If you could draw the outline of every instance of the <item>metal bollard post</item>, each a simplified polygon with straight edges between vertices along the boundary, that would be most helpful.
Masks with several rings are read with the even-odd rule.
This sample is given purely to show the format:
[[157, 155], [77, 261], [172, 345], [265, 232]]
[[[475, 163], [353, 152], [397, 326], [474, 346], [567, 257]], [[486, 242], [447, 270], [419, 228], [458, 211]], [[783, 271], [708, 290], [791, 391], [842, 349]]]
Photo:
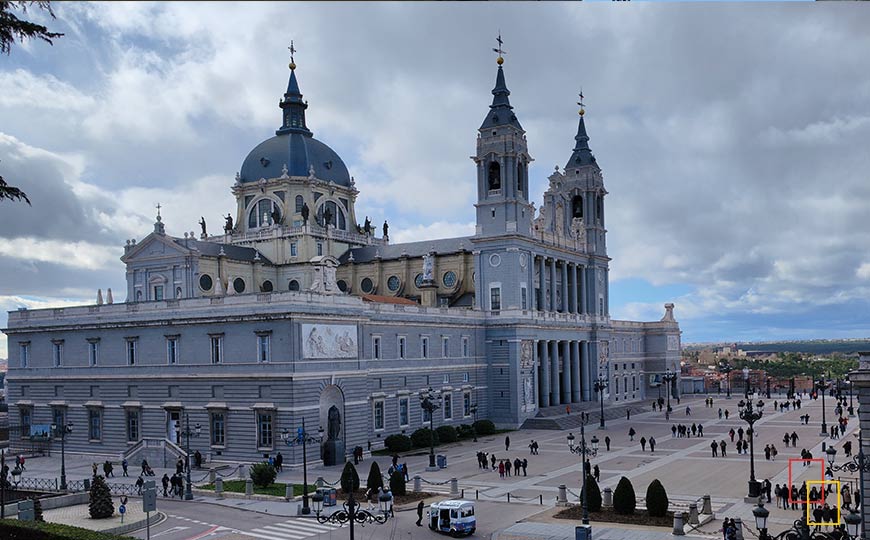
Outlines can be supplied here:
[[214, 481], [215, 489], [215, 493], [218, 499], [222, 499], [223, 497], [223, 479], [221, 478], [216, 478], [215, 483]]
[[567, 505], [567, 490], [566, 485], [562, 484], [558, 486], [556, 505]]
[[210, 483], [214, 484], [216, 479], [216, 471], [212, 468], [210, 468], [209, 473], [209, 483]]
[[510, 503], [510, 492], [507, 492], [507, 502]]
[[475, 492], [475, 500], [479, 500], [479, 490], [476, 489]]
[[734, 519], [736, 531], [736, 540], [744, 540], [742, 528], [742, 519], [738, 517]]
[[702, 497], [702, 506], [701, 513], [705, 514], [712, 515], [711, 495], [707, 494]]
[[450, 495], [453, 496], [459, 495], [458, 479], [456, 478], [451, 478], [450, 481]]
[[613, 503], [612, 502], [612, 488], [606, 487], [603, 491], [603, 496], [602, 505], [605, 507], [611, 507]]
[[460, 498], [463, 499], [464, 499], [464, 488], [462, 488], [461, 491]]
[[245, 494], [246, 498], [251, 498], [253, 494], [253, 484], [252, 479], [248, 478], [245, 482]]
[[294, 487], [292, 483], [287, 483], [285, 487], [286, 487], [285, 492], [285, 499], [286, 501], [290, 501], [294, 496]]
[[540, 505], [543, 505], [543, 495], [541, 494], [539, 494], [539, 501]]
[[674, 512], [674, 522], [672, 534], [675, 535], [685, 535], [684, 528], [683, 517], [682, 512]]
[[238, 474], [238, 478], [241, 480], [245, 478], [245, 467], [244, 463], [239, 465]]
[[422, 479], [419, 475], [415, 475], [414, 477], [413, 484], [413, 491], [416, 492], [421, 492], [422, 490]]
[[698, 506], [695, 502], [689, 504], [689, 508], [688, 523], [692, 525], [698, 525], [700, 524], [698, 512]]

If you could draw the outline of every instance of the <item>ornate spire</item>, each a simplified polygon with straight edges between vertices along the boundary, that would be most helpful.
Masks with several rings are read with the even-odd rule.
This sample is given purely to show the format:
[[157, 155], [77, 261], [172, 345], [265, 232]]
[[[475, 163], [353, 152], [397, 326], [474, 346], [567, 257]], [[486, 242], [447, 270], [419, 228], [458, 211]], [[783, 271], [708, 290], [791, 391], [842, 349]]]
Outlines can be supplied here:
[[282, 125], [275, 133], [279, 135], [287, 133], [299, 133], [304, 135], [311, 136], [312, 134], [306, 125], [305, 118], [305, 111], [308, 107], [307, 103], [303, 101], [302, 96], [295, 73], [296, 65], [294, 56], [297, 51], [292, 40], [289, 48], [291, 55], [291, 60], [288, 66], [291, 72], [286, 91], [278, 106], [283, 110], [282, 120]]
[[503, 69], [504, 57], [507, 53], [503, 48], [503, 41], [499, 33], [497, 40], [498, 47], [491, 50], [498, 54], [497, 61], [498, 67], [495, 86], [492, 91], [493, 99], [489, 112], [483, 122], [480, 129], [484, 129], [506, 125], [511, 125], [517, 128], [522, 129], [521, 125], [512, 110], [514, 108], [510, 105], [509, 98], [510, 92], [507, 88]]
[[584, 97], [581, 89], [577, 104], [580, 108], [578, 113], [580, 118], [579, 118], [577, 135], [575, 137], [575, 145], [570, 159], [566, 166], [567, 169], [584, 165], [595, 164], [595, 159], [588, 144], [589, 138], [585, 125], [585, 104], [583, 103]]

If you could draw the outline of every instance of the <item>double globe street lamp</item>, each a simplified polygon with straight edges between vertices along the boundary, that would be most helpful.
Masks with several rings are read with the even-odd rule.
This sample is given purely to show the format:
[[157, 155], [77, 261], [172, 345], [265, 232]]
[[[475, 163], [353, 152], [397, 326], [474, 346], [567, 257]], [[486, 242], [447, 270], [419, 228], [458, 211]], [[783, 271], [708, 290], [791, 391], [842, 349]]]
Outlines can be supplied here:
[[178, 433], [186, 438], [185, 455], [186, 477], [186, 483], [184, 495], [184, 500], [192, 500], [193, 498], [191, 483], [190, 448], [190, 441], [191, 437], [200, 437], [202, 428], [197, 422], [192, 430], [189, 421], [189, 415], [185, 412], [185, 428], [181, 429], [180, 421], [176, 421], [175, 428]]
[[333, 523], [341, 525], [349, 524], [349, 540], [354, 540], [354, 524], [362, 526], [373, 523], [384, 524], [393, 513], [393, 498], [391, 493], [382, 491], [378, 497], [380, 513], [360, 509], [360, 504], [353, 498], [353, 490], [350, 488], [347, 500], [343, 503], [342, 508], [329, 515], [322, 515], [324, 497], [319, 491], [314, 494], [312, 498], [317, 521], [322, 524]]
[[730, 364], [726, 362], [720, 366], [719, 371], [725, 374], [726, 378], [726, 399], [731, 399], [731, 382], [730, 373], [734, 368]]
[[604, 410], [604, 390], [606, 390], [608, 386], [608, 382], [606, 377], [600, 375], [594, 383], [594, 391], [598, 393], [600, 404], [600, 428], [604, 429], [606, 427], [605, 423]]
[[755, 479], [754, 456], [754, 439], [755, 435], [754, 424], [763, 417], [763, 412], [764, 402], [760, 399], [754, 408], [751, 400], [741, 400], [738, 404], [740, 418], [748, 423], [749, 427], [747, 434], [749, 438], [750, 446], [750, 476], [748, 488], [748, 497], [752, 498], [756, 498], [760, 496], [760, 483]]
[[589, 525], [588, 501], [587, 490], [587, 476], [586, 463], [587, 457], [593, 457], [597, 456], [599, 440], [593, 435], [591, 442], [592, 448], [587, 448], [585, 437], [585, 426], [587, 422], [585, 415], [581, 417], [580, 430], [580, 446], [575, 446], [575, 438], [572, 432], [568, 434], [567, 439], [570, 452], [581, 455], [582, 471], [582, 500], [583, 512], [582, 523], [585, 527]]
[[671, 391], [673, 387], [673, 382], [676, 381], [677, 377], [676, 373], [668, 369], [662, 377], [663, 382], [666, 383], [666, 395], [667, 397], [666, 410], [668, 414], [671, 412], [671, 406], [670, 401]]
[[60, 485], [60, 490], [64, 491], [67, 490], [67, 484], [65, 468], [65, 439], [68, 434], [72, 433], [73, 429], [73, 422], [68, 422], [62, 425], [54, 424], [51, 425], [51, 429], [53, 434], [60, 437], [61, 441], [61, 462]]
[[823, 375], [816, 384], [817, 391], [821, 394], [822, 404], [822, 411], [821, 436], [828, 436], [829, 434], [827, 429], [824, 400], [827, 386], [828, 386], [828, 383]]
[[318, 428], [318, 436], [310, 436], [305, 428], [305, 420], [303, 417], [301, 428], [297, 429], [295, 436], [291, 436], [290, 431], [286, 428], [282, 430], [281, 437], [288, 447], [301, 444], [303, 449], [303, 504], [300, 512], [304, 515], [310, 514], [310, 510], [308, 493], [307, 470], [307, 442], [318, 443], [322, 442], [324, 429], [322, 427]]
[[430, 426], [430, 443], [429, 466], [429, 470], [433, 470], [437, 469], [434, 450], [434, 411], [441, 408], [443, 400], [441, 393], [436, 393], [431, 387], [426, 390], [421, 391], [419, 395], [421, 408], [428, 414]]

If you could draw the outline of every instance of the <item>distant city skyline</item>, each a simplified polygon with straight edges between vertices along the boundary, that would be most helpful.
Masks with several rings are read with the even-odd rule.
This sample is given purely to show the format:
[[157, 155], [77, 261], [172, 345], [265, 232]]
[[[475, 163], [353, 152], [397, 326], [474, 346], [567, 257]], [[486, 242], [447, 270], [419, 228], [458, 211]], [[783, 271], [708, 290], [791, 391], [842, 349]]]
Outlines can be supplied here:
[[[249, 148], [277, 129], [277, 102], [286, 83], [291, 38], [312, 130], [344, 158], [361, 192], [356, 211], [378, 223], [388, 218], [394, 242], [474, 233], [474, 146], [481, 111], [489, 104], [497, 33], [503, 36], [511, 101], [526, 130], [531, 155], [530, 190], [538, 205], [554, 165], [563, 166], [573, 145], [578, 93], [584, 91], [590, 145], [605, 173], [613, 319], [659, 320], [665, 302], [674, 302], [685, 343], [863, 337], [870, 326], [870, 240], [864, 216], [870, 199], [870, 156], [859, 142], [870, 140], [870, 76], [866, 69], [870, 12], [848, 5], [641, 5], [615, 11], [611, 5], [558, 4], [121, 4], [57, 3], [49, 29], [66, 33], [51, 47], [39, 41], [15, 46], [0, 68], [0, 175], [27, 192], [34, 205], [0, 202], [0, 327], [9, 310], [95, 302], [97, 288], [112, 288], [117, 301], [124, 301], [123, 246], [126, 239], [144, 237], [151, 230], [157, 202], [170, 235], [194, 230], [201, 214], [215, 232], [234, 205], [229, 187]], [[5, 337], [0, 338], [0, 358], [8, 355]]]

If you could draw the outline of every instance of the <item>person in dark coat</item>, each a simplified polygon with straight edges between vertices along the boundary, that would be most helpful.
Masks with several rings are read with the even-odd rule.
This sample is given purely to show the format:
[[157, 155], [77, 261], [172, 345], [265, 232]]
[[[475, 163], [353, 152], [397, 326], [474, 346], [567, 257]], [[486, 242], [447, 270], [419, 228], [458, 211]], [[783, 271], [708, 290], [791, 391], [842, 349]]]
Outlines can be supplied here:
[[168, 490], [170, 482], [170, 480], [168, 474], [164, 474], [161, 481], [162, 482], [163, 492], [164, 497], [168, 497]]
[[505, 449], [507, 453], [509, 450], [510, 442], [510, 438], [511, 437], [507, 436], [505, 438]]
[[279, 452], [278, 452], [275, 458], [275, 465], [278, 472], [282, 472], [283, 470], [283, 455]]
[[418, 502], [417, 509], [417, 518], [416, 525], [418, 526], [422, 526], [423, 513], [424, 507], [424, 503], [422, 500]]

